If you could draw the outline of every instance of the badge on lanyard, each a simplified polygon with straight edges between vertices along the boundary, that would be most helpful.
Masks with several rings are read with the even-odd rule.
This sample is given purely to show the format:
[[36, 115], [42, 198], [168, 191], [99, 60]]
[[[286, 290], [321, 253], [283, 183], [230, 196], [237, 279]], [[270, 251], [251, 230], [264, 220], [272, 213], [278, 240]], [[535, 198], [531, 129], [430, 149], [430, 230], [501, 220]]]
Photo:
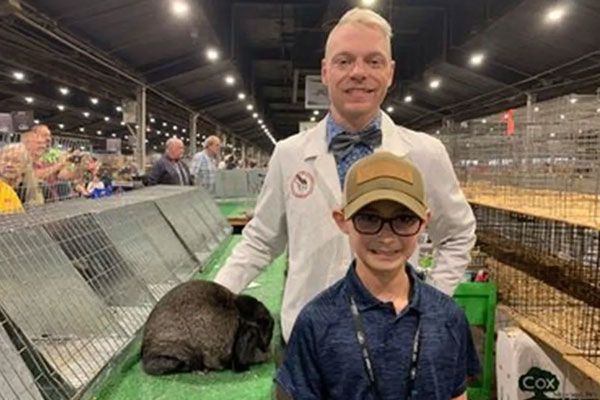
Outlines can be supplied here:
[[298, 198], [305, 198], [309, 196], [312, 192], [314, 187], [314, 178], [312, 174], [307, 171], [303, 170], [295, 174], [291, 182], [291, 191], [294, 196]]

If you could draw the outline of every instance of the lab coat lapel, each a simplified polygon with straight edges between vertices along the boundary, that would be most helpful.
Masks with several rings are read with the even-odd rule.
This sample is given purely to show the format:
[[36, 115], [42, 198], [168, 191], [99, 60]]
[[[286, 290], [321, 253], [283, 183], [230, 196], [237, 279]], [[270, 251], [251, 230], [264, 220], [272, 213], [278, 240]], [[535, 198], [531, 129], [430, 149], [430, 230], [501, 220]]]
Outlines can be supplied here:
[[326, 140], [326, 117], [319, 124], [309, 132], [304, 154], [304, 158], [305, 162], [312, 163], [314, 170], [317, 185], [325, 197], [328, 203], [332, 208], [337, 207], [341, 204], [341, 186], [339, 180], [335, 159], [332, 153], [328, 152]]
[[398, 156], [403, 157], [407, 155], [411, 148], [411, 145], [408, 141], [403, 131], [405, 129], [394, 124], [394, 122], [386, 113], [382, 112], [382, 120], [381, 124], [382, 136], [382, 145], [374, 151], [384, 151], [391, 152]]

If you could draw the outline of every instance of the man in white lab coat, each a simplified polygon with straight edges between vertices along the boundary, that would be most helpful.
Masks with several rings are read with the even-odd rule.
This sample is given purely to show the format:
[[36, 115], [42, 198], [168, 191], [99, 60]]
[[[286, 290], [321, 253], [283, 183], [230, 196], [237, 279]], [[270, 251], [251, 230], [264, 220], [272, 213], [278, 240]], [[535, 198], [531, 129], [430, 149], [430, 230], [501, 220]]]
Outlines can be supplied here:
[[278, 142], [271, 158], [265, 182], [257, 202], [254, 217], [243, 231], [243, 238], [218, 274], [215, 280], [235, 292], [241, 291], [276, 257], [288, 249], [288, 271], [284, 294], [281, 321], [284, 341], [288, 339], [299, 311], [310, 299], [345, 275], [351, 259], [349, 242], [337, 229], [330, 213], [341, 204], [342, 184], [348, 167], [357, 160], [374, 151], [388, 151], [408, 158], [423, 172], [432, 219], [427, 231], [436, 249], [436, 264], [428, 279], [430, 283], [447, 294], [452, 294], [459, 282], [470, 259], [469, 253], [475, 241], [475, 218], [461, 191], [446, 149], [437, 138], [396, 125], [380, 108], [389, 87], [392, 83], [395, 64], [391, 57], [391, 28], [387, 21], [373, 11], [357, 8], [346, 13], [329, 35], [322, 64], [322, 81], [328, 88], [331, 105], [329, 114], [315, 127]]

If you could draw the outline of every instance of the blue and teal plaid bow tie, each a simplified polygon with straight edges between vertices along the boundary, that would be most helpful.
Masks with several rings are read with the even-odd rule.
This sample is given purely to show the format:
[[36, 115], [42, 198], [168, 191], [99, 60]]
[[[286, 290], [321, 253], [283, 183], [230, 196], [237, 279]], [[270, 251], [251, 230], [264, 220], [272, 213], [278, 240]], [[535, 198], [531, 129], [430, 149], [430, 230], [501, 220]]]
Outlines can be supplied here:
[[351, 153], [353, 149], [357, 144], [362, 143], [370, 147], [372, 150], [380, 146], [382, 141], [382, 133], [380, 129], [374, 126], [366, 130], [354, 133], [349, 133], [345, 132], [334, 137], [329, 144], [329, 149], [334, 155], [336, 159], [344, 159], [347, 155]]

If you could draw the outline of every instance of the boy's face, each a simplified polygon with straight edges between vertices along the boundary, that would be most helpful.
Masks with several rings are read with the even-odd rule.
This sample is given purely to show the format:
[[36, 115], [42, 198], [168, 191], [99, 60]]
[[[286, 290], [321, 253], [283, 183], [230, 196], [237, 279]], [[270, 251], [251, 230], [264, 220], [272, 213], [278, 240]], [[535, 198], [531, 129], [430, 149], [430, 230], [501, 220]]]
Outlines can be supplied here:
[[[369, 270], [382, 272], [387, 271], [392, 271], [402, 268], [416, 249], [419, 234], [424, 230], [427, 221], [422, 221], [411, 211], [404, 206], [396, 202], [387, 200], [380, 200], [367, 205], [361, 209], [349, 220], [345, 220], [342, 211], [334, 211], [334, 218], [340, 229], [349, 236], [351, 247], [357, 259], [357, 263], [361, 264]], [[393, 222], [396, 231], [406, 236], [400, 236], [391, 229], [390, 223], [386, 222], [378, 233], [372, 234], [365, 234], [358, 231], [369, 231], [369, 225], [378, 219], [377, 217], [388, 219], [395, 218], [397, 222]], [[363, 225], [359, 224], [362, 219]]]

